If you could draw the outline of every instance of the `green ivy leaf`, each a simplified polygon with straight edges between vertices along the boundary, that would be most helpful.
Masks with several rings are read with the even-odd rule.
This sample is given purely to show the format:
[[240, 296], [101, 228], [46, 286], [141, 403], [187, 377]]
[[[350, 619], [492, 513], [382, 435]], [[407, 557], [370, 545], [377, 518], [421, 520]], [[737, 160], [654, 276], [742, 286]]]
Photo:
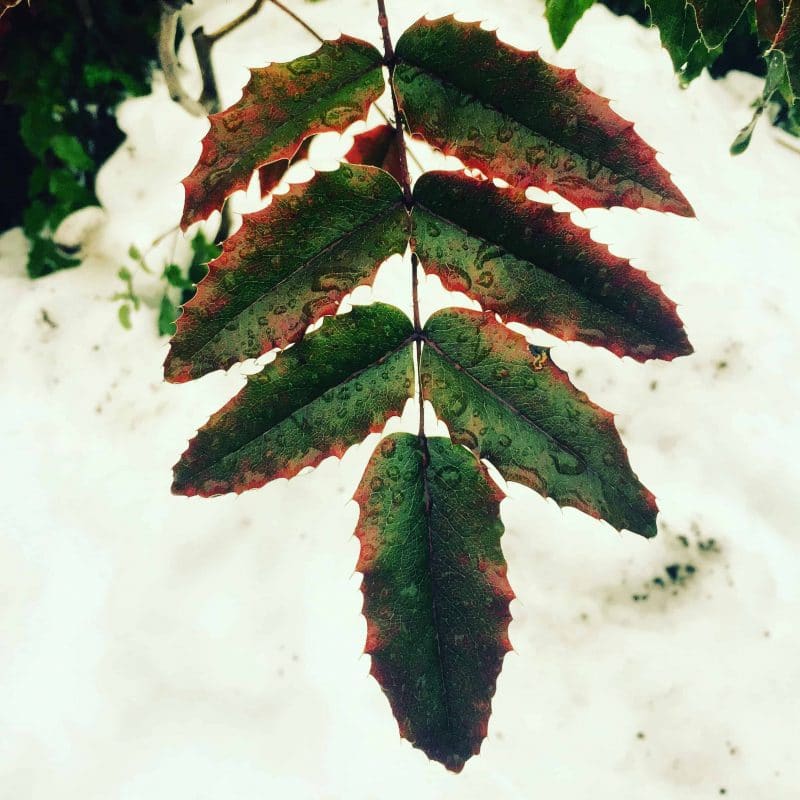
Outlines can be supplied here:
[[380, 431], [391, 416], [400, 414], [407, 398], [413, 394], [414, 368], [409, 341], [412, 331], [411, 323], [398, 309], [384, 304], [356, 307], [350, 313], [326, 319], [321, 328], [281, 354], [260, 373], [249, 376], [245, 388], [209, 420], [193, 440], [174, 469], [173, 493], [208, 496], [228, 492], [240, 493], [281, 477], [288, 478], [330, 456], [342, 457], [346, 449], [370, 433]]
[[255, 170], [271, 162], [291, 159], [305, 139], [314, 134], [327, 131], [342, 131], [354, 121], [364, 118], [370, 106], [385, 91], [381, 54], [368, 43], [345, 36], [333, 42], [326, 42], [314, 53], [291, 61], [251, 70], [251, 79], [244, 88], [242, 98], [227, 110], [209, 117], [211, 128], [204, 138], [199, 163], [184, 181], [186, 200], [181, 224], [184, 229], [222, 207], [225, 198], [233, 192], [246, 188]]
[[210, 275], [199, 285], [197, 293], [185, 306], [164, 368], [167, 380], [179, 383], [299, 340], [309, 325], [336, 310], [341, 299], [359, 285], [371, 281], [381, 263], [392, 254], [406, 250], [409, 222], [399, 185], [384, 171], [368, 166], [344, 165], [334, 172], [316, 174], [310, 183], [295, 186], [262, 211], [245, 217], [241, 228], [227, 240], [222, 255], [210, 265]]
[[618, 530], [624, 528], [648, 537], [655, 536], [657, 507], [653, 495], [643, 487], [632, 471], [611, 415], [592, 403], [551, 360], [548, 349], [529, 346], [524, 338], [496, 321], [493, 314], [449, 309], [435, 313], [425, 326], [426, 340], [421, 365], [424, 396], [432, 403], [447, 424], [453, 441], [470, 448], [479, 458], [489, 460], [507, 480], [520, 482], [563, 505], [570, 505], [594, 517], [605, 519]]
[[556, 48], [561, 48], [577, 23], [586, 11], [594, 4], [594, 0], [546, 0], [545, 9], [545, 15], [548, 22], [550, 33]]
[[606, 247], [594, 242], [587, 231], [574, 226], [567, 214], [554, 213], [550, 207], [529, 201], [523, 192], [498, 188], [488, 181], [480, 181], [453, 172], [428, 172], [414, 186], [413, 244], [424, 268], [438, 275], [446, 289], [464, 292], [479, 301], [483, 308], [498, 312], [506, 322], [517, 322], [543, 329], [565, 340], [578, 340], [644, 361], [650, 358], [669, 359], [692, 352], [674, 304], [666, 298], [658, 286], [623, 259], [613, 256]]
[[496, 680], [508, 649], [509, 602], [514, 596], [506, 578], [506, 565], [499, 542], [504, 529], [499, 517], [499, 502], [504, 496], [490, 480], [485, 468], [467, 451], [444, 438], [424, 439], [402, 432], [383, 439], [372, 457], [355, 497], [362, 509], [356, 531], [361, 547], [357, 569], [363, 573], [364, 614], [367, 622], [366, 652], [372, 656], [371, 672], [386, 693], [404, 738], [455, 772], [460, 771], [468, 757], [478, 752], [485, 737]]
[[615, 115], [607, 101], [578, 82], [573, 72], [546, 64], [536, 53], [524, 52], [498, 41], [494, 33], [450, 17], [434, 21], [421, 19], [405, 32], [396, 46], [397, 63], [392, 80], [411, 132], [423, 136], [431, 145], [492, 177], [498, 177], [521, 189], [531, 186], [557, 191], [580, 208], [620, 205], [632, 208], [642, 207], [692, 216], [692, 208], [657, 161], [655, 153], [635, 132], [632, 124]]

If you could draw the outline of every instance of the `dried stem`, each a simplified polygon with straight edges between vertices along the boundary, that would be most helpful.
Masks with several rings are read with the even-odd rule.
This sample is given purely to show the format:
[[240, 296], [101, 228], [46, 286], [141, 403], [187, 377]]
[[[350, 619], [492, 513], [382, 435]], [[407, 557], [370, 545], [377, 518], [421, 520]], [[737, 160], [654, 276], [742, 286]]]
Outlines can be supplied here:
[[161, 68], [164, 74], [170, 97], [192, 115], [197, 116], [206, 116], [206, 109], [196, 100], [189, 95], [183, 88], [179, 78], [179, 69], [175, 49], [178, 19], [178, 12], [165, 4], [162, 7], [158, 40], [158, 52]]
[[[385, 62], [389, 71], [389, 84], [394, 114], [394, 124], [399, 145], [399, 158], [400, 174], [405, 206], [410, 213], [414, 205], [408, 166], [407, 151], [401, 113], [392, 78], [395, 66], [395, 54], [388, 25], [388, 18], [385, 6], [385, 0], [377, 0], [378, 10], [378, 20], [383, 37]], [[427, 458], [427, 444], [424, 425], [424, 403], [421, 372], [422, 331], [419, 307], [419, 263], [416, 253], [411, 252], [411, 271], [413, 318], [415, 337], [415, 349], [418, 384], [417, 389], [419, 405], [419, 436], [423, 449], [423, 455]]]

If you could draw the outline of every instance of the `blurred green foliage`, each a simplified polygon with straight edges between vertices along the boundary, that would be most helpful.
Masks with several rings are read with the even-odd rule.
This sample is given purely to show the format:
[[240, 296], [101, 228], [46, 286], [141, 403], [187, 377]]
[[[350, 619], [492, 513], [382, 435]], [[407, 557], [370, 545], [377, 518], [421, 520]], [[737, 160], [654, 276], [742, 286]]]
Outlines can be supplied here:
[[[774, 124], [795, 135], [800, 135], [800, 103], [792, 90], [785, 62], [777, 57], [770, 41], [775, 32], [765, 38], [757, 23], [756, 3], [738, 3], [735, 8], [743, 7], [741, 16], [731, 15], [731, 25], [726, 27], [721, 45], [711, 48], [706, 46], [700, 31], [694, 7], [685, 0], [597, 0], [619, 16], [631, 16], [643, 25], [654, 25], [659, 28], [662, 43], [669, 53], [681, 84], [686, 86], [706, 69], [713, 78], [722, 77], [732, 70], [741, 70], [766, 78], [764, 92], [753, 104], [755, 111], [752, 121], [737, 136], [730, 150], [736, 155], [747, 147], [758, 119], [765, 111]], [[561, 47], [580, 18], [596, 0], [545, 0], [545, 10], [554, 44]], [[788, 4], [780, 0], [765, 0], [759, 7], [765, 9], [771, 5], [776, 21], [780, 22], [782, 14], [788, 15]], [[692, 0], [695, 4], [713, 10], [711, 0]], [[719, 0], [720, 6], [734, 0]]]
[[0, 20], [0, 167], [5, 190], [0, 205], [0, 231], [21, 223], [30, 242], [28, 273], [34, 278], [80, 263], [73, 253], [63, 251], [53, 240], [53, 233], [64, 218], [75, 210], [97, 202], [94, 190], [96, 171], [124, 139], [115, 121], [115, 110], [120, 100], [149, 92], [151, 68], [155, 60], [160, 7], [157, 1], [108, 0], [48, 2], [33, 0], [32, 6], [18, 5]]

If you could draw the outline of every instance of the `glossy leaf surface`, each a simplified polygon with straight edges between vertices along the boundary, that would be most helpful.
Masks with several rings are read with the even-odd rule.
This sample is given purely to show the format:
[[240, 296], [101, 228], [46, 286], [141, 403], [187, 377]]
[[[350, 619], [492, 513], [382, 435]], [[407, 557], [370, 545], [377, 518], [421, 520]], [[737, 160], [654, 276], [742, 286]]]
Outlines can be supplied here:
[[364, 613], [368, 625], [366, 652], [372, 656], [372, 672], [387, 695], [404, 737], [453, 771], [460, 771], [465, 761], [479, 750], [486, 733], [496, 681], [505, 653], [510, 649], [507, 632], [510, 619], [509, 604], [513, 594], [506, 578], [506, 566], [499, 542], [504, 529], [499, 516], [499, 502], [503, 496], [474, 455], [445, 438], [429, 438], [425, 446], [417, 436], [402, 432], [383, 439], [372, 458], [355, 497], [362, 509], [356, 532], [362, 546], [357, 567], [363, 574]]
[[383, 169], [393, 176], [398, 183], [402, 183], [402, 175], [399, 144], [396, 129], [388, 124], [383, 124], [355, 136], [353, 145], [344, 157], [349, 163], [372, 165]]
[[614, 114], [607, 101], [578, 82], [574, 72], [547, 65], [535, 52], [524, 52], [498, 41], [494, 33], [449, 17], [434, 21], [420, 20], [405, 32], [397, 44], [393, 83], [411, 132], [423, 136], [431, 145], [492, 177], [499, 177], [521, 189], [531, 186], [558, 192], [581, 208], [619, 205], [634, 208], [644, 207], [688, 216], [694, 212], [656, 159], [654, 151], [634, 131], [633, 124]]
[[221, 256], [209, 264], [209, 272], [179, 318], [165, 366], [165, 377], [174, 383], [188, 380], [301, 339], [308, 326], [323, 316], [334, 312], [343, 296], [362, 283], [371, 282], [382, 262], [394, 253], [404, 253], [408, 239], [409, 220], [399, 185], [381, 169], [358, 165], [344, 165], [334, 172], [319, 173], [307, 184], [294, 185], [287, 194], [274, 197], [271, 205], [259, 212], [245, 216], [241, 228], [226, 241]]
[[452, 440], [470, 448], [476, 455], [489, 460], [507, 480], [523, 483], [562, 505], [570, 505], [595, 517], [602, 518], [618, 529], [624, 528], [649, 537], [655, 535], [657, 509], [653, 495], [643, 487], [632, 471], [611, 415], [593, 404], [550, 359], [549, 349], [529, 346], [524, 338], [496, 321], [492, 314], [453, 309], [437, 312], [424, 327], [427, 338], [423, 352], [421, 370], [424, 394], [448, 426]]
[[438, 275], [447, 289], [464, 292], [509, 321], [544, 329], [561, 338], [603, 346], [618, 355], [628, 355], [636, 359], [671, 358], [692, 352], [674, 305], [647, 276], [591, 239], [589, 232], [574, 225], [567, 214], [553, 212], [551, 207], [529, 201], [521, 191], [506, 189], [453, 172], [429, 172], [421, 177], [414, 188], [413, 244], [424, 268]]
[[379, 431], [391, 416], [400, 414], [407, 398], [413, 394], [414, 367], [408, 340], [412, 330], [411, 322], [397, 309], [384, 304], [356, 307], [350, 313], [326, 319], [321, 328], [281, 354], [261, 372], [248, 377], [246, 386], [201, 428], [174, 469], [173, 493], [208, 496], [257, 488], [274, 479], [291, 477], [305, 467], [314, 466], [330, 455], [341, 457], [348, 447], [360, 441], [371, 432]]
[[314, 134], [329, 131], [341, 132], [353, 122], [366, 116], [369, 106], [385, 91], [381, 55], [371, 44], [343, 35], [335, 42], [326, 42], [314, 53], [291, 61], [251, 70], [251, 77], [238, 102], [226, 110], [209, 117], [211, 127], [204, 139], [198, 164], [184, 181], [186, 200], [181, 224], [184, 229], [222, 207], [226, 197], [235, 191], [246, 188], [255, 170], [271, 162], [291, 159], [305, 139]]

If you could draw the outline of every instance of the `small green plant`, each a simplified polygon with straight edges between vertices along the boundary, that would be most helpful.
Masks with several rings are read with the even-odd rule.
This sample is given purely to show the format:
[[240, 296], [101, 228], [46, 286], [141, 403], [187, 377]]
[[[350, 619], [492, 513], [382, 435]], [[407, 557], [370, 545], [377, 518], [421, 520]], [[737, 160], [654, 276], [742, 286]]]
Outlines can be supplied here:
[[[493, 32], [451, 18], [417, 21], [393, 47], [383, 0], [377, 2], [385, 52], [346, 35], [290, 62], [254, 69], [238, 103], [211, 118], [198, 164], [185, 180], [184, 229], [207, 217], [268, 164], [286, 164], [310, 136], [360, 121], [389, 85], [395, 120], [360, 136], [337, 171], [319, 173], [244, 219], [183, 309], [165, 364], [167, 381], [185, 382], [278, 348], [277, 356], [200, 429], [174, 468], [173, 492], [191, 497], [243, 492], [312, 467], [378, 431], [414, 398], [419, 430], [382, 437], [355, 494], [361, 510], [357, 529], [371, 670], [389, 699], [402, 735], [451, 770], [459, 771], [485, 738], [496, 681], [507, 649], [511, 593], [501, 548], [500, 492], [482, 463], [562, 504], [648, 537], [656, 535], [657, 503], [632, 470], [611, 415], [592, 403], [554, 362], [547, 348], [533, 345], [506, 325], [512, 321], [639, 360], [674, 358], [692, 352], [674, 305], [645, 274], [611, 253], [563, 215], [526, 197], [528, 186], [557, 191], [580, 208], [620, 206], [693, 215], [692, 208], [635, 130], [568, 72], [498, 41]], [[381, 302], [337, 313], [344, 298], [360, 285], [370, 284], [387, 257], [409, 251], [412, 316]], [[484, 308], [481, 312], [449, 307], [421, 319], [419, 269], [437, 275], [447, 289], [466, 293]], [[424, 173], [412, 186], [405, 139], [409, 134], [460, 160], [468, 170]], [[426, 400], [449, 429], [450, 438], [429, 435], [425, 419]]]
[[[159, 335], [173, 335], [176, 329], [175, 321], [178, 316], [180, 304], [185, 303], [193, 297], [197, 285], [207, 274], [207, 264], [220, 255], [220, 246], [208, 241], [202, 231], [198, 231], [191, 240], [191, 257], [185, 268], [175, 263], [170, 263], [165, 266], [160, 277], [163, 287], [163, 292], [158, 307], [157, 326]], [[141, 298], [134, 288], [134, 275], [129, 267], [121, 267], [117, 274], [125, 288], [111, 296], [112, 301], [119, 302], [118, 317], [122, 326], [128, 330], [132, 327], [131, 313], [140, 309], [142, 302]], [[144, 273], [152, 275], [153, 271], [147, 264], [144, 255], [134, 246], [130, 246], [128, 253], [129, 259]]]

